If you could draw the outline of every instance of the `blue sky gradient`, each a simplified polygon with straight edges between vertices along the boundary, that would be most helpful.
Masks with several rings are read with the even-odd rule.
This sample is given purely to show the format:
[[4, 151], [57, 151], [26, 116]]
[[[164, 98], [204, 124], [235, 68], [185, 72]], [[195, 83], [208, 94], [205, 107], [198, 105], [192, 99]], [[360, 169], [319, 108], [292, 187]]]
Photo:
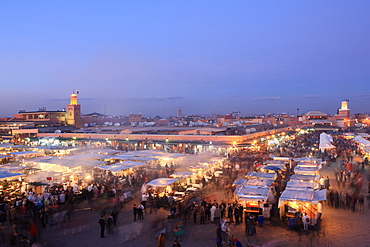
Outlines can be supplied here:
[[141, 112], [144, 116], [175, 116], [180, 105], [184, 115], [197, 114], [227, 114], [234, 111], [240, 111], [245, 115], [265, 113], [285, 113], [295, 114], [298, 107], [301, 114], [311, 110], [319, 110], [333, 115], [340, 106], [340, 102], [348, 97], [351, 113], [370, 113], [370, 1], [212, 1], [91, 1], [9, 1], [0, 3], [0, 83], [2, 91], [0, 102], [0, 116], [10, 116], [22, 109], [30, 111], [45, 107], [49, 110], [60, 110], [64, 108], [73, 89], [80, 90], [79, 100], [84, 114], [96, 112], [119, 115]]

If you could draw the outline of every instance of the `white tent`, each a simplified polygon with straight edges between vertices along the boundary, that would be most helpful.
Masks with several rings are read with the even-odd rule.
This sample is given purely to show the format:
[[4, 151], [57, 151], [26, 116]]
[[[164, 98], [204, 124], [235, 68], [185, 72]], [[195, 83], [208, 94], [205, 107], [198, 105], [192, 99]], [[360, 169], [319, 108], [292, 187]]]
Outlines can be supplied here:
[[290, 177], [290, 181], [312, 181], [310, 182], [316, 181], [320, 179], [320, 175], [310, 175], [298, 174], [294, 174]]
[[128, 161], [124, 161], [119, 163], [111, 165], [98, 166], [97, 168], [103, 169], [104, 170], [108, 170], [117, 172], [122, 170], [126, 170], [127, 169], [142, 166], [147, 164], [143, 162]]
[[15, 173], [4, 171], [0, 171], [0, 180], [7, 179], [18, 178], [16, 177], [26, 176], [25, 174], [19, 173]]
[[370, 141], [367, 140], [361, 136], [357, 136], [353, 139], [363, 147], [370, 147]]
[[323, 152], [327, 149], [331, 149], [336, 148], [335, 146], [331, 144], [333, 141], [332, 137], [323, 132], [323, 133], [320, 134], [320, 138], [319, 147], [321, 151], [322, 152]]
[[193, 172], [189, 172], [180, 171], [176, 172], [170, 175], [172, 178], [186, 178], [193, 175]]
[[178, 179], [170, 178], [158, 178], [156, 179], [155, 179], [151, 181], [146, 185], [150, 186], [148, 185], [153, 186], [166, 186], [170, 185], [175, 182], [179, 180]]
[[270, 173], [258, 172], [253, 171], [249, 172], [246, 176], [246, 178], [253, 178], [270, 179], [275, 180], [277, 176], [276, 173]]

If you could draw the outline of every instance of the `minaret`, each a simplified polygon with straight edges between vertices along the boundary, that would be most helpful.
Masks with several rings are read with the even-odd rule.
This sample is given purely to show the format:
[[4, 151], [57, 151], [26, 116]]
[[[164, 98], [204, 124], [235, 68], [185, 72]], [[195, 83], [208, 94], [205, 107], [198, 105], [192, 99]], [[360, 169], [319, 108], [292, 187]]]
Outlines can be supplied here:
[[178, 118], [182, 118], [182, 112], [181, 107], [178, 107], [177, 116]]
[[78, 90], [76, 94], [73, 89], [73, 93], [70, 96], [70, 104], [67, 105], [67, 125], [73, 126], [78, 128], [82, 127], [81, 116], [81, 107], [79, 103], [78, 105], [78, 97], [77, 99]]
[[349, 100], [347, 99], [343, 101], [342, 100], [341, 107], [338, 111], [338, 115], [341, 116], [345, 117], [348, 121], [350, 118], [350, 109], [348, 108], [348, 104]]

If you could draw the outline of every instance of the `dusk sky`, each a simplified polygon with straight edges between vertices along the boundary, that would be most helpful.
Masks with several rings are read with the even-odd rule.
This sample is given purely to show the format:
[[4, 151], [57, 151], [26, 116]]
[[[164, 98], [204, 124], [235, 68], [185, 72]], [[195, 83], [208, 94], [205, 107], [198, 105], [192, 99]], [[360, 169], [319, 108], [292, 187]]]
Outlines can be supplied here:
[[1, 87], [0, 116], [11, 116], [20, 110], [33, 111], [45, 106], [47, 110], [61, 110], [67, 106], [72, 90], [79, 90], [79, 100], [83, 114], [95, 112], [117, 115], [127, 115], [131, 113], [141, 113], [145, 116], [175, 116], [179, 105], [185, 115], [198, 114], [202, 115], [225, 114], [238, 111], [243, 115], [270, 113], [284, 113], [296, 114], [298, 109], [301, 114], [313, 110], [319, 110], [329, 114], [335, 114], [342, 100], [348, 99], [351, 113], [370, 113], [370, 0], [348, 1], [335, 0], [313, 1], [220, 1], [210, 0], [176, 1], [49, 1], [1, 1], [0, 6], [0, 83]]

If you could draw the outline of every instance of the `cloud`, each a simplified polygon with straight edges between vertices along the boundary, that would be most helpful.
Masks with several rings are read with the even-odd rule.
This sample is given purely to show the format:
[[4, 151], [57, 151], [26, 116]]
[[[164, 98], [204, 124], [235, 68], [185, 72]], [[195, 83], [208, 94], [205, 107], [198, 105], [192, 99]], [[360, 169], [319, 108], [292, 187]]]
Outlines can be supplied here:
[[267, 96], [263, 97], [253, 98], [253, 100], [258, 101], [263, 101], [265, 100], [270, 101], [268, 100], [272, 101], [279, 100], [281, 99], [281, 96]]
[[354, 94], [356, 95], [352, 95], [352, 97], [359, 98], [370, 98], [370, 94]]
[[144, 102], [171, 102], [184, 99], [182, 98], [184, 97], [176, 96], [156, 96], [152, 97], [145, 96], [141, 97], [130, 98], [129, 101]]

